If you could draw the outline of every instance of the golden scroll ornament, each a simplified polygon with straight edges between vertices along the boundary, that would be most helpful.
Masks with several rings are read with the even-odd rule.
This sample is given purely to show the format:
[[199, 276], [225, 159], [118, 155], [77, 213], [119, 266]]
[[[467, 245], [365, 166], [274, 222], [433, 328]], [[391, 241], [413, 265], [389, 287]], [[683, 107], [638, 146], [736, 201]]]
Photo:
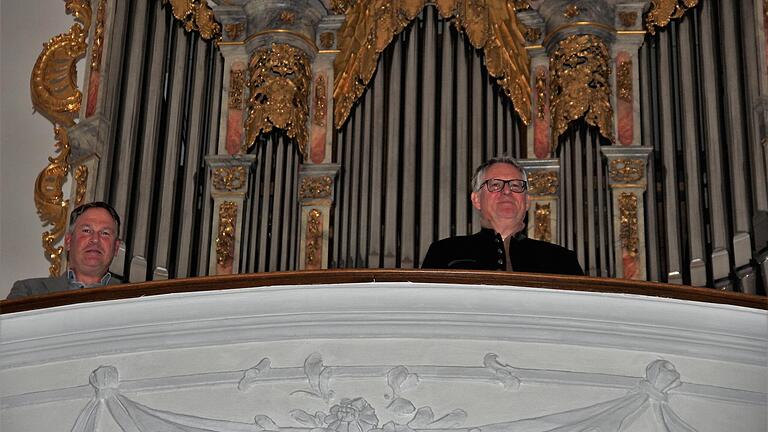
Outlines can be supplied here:
[[559, 179], [557, 171], [533, 171], [528, 173], [528, 186], [529, 194], [537, 196], [553, 195], [557, 193], [559, 186]]
[[106, 4], [106, 0], [100, 0], [97, 10], [95, 28], [92, 48], [91, 53], [91, 61], [90, 68], [91, 72], [100, 70], [102, 57], [104, 38], [105, 26]]
[[529, 58], [525, 48], [525, 42], [522, 32], [524, 28], [518, 21], [514, 8], [505, 0], [488, 0], [484, 1], [468, 0], [372, 0], [357, 2], [346, 11], [346, 18], [339, 31], [338, 47], [340, 51], [334, 62], [335, 80], [333, 93], [335, 125], [339, 129], [348, 117], [354, 104], [364, 92], [376, 69], [379, 55], [405, 27], [413, 21], [427, 4], [435, 4], [442, 18], [453, 18], [457, 29], [467, 34], [470, 44], [477, 49], [483, 49], [488, 72], [497, 82], [511, 100], [516, 111], [525, 124], [530, 123], [531, 111], [529, 74]]
[[236, 229], [235, 224], [238, 210], [237, 203], [230, 201], [223, 201], [219, 207], [219, 219], [218, 234], [216, 240], [216, 247], [217, 261], [219, 265], [224, 265], [229, 261], [233, 260], [234, 256], [234, 245]]
[[307, 157], [307, 137], [306, 124], [308, 116], [308, 104], [311, 75], [309, 59], [302, 50], [286, 44], [272, 44], [271, 48], [263, 48], [256, 51], [251, 57], [249, 68], [251, 78], [249, 82], [250, 97], [247, 108], [248, 113], [246, 122], [247, 142], [246, 147], [254, 145], [257, 136], [263, 132], [269, 132], [275, 127], [285, 130], [288, 137], [295, 139], [302, 154]]
[[87, 190], [87, 181], [89, 172], [87, 166], [83, 165], [78, 165], [75, 171], [74, 177], [76, 184], [75, 202], [74, 205], [76, 207], [84, 204]]
[[610, 81], [610, 54], [606, 45], [598, 36], [588, 34], [570, 36], [559, 43], [550, 60], [550, 90], [553, 137], [555, 141], [566, 131], [571, 121], [583, 118], [590, 125], [598, 127], [600, 134], [613, 142], [613, 130], [612, 125], [613, 113], [610, 101], [611, 94]]
[[632, 101], [632, 60], [623, 60], [618, 64], [616, 75], [616, 79], [618, 90], [618, 98], [624, 101], [631, 103]]
[[315, 87], [314, 110], [313, 121], [317, 126], [326, 127], [327, 94], [327, 88], [325, 74], [317, 74], [315, 81]]
[[203, 39], [209, 40], [220, 35], [221, 31], [221, 26], [215, 20], [213, 12], [208, 5], [207, 0], [163, 0], [163, 4], [171, 4], [172, 12], [176, 19], [183, 22], [186, 31], [197, 31]]
[[615, 183], [628, 183], [630, 184], [639, 182], [645, 177], [645, 161], [641, 159], [615, 159], [610, 161], [609, 170], [609, 179]]
[[636, 256], [639, 251], [638, 246], [639, 242], [638, 233], [638, 198], [634, 193], [622, 192], [619, 197], [620, 237], [623, 248], [627, 251], [630, 256]]
[[221, 191], [233, 191], [241, 189], [245, 184], [247, 175], [245, 166], [233, 166], [231, 167], [220, 167], [212, 170], [212, 182], [215, 189]]
[[229, 95], [229, 100], [228, 105], [229, 109], [243, 109], [243, 95], [245, 84], [245, 71], [242, 69], [231, 69], [230, 72]]
[[312, 268], [316, 267], [320, 260], [320, 254], [319, 254], [322, 243], [322, 213], [317, 209], [312, 208], [308, 215], [306, 241], [306, 259], [305, 263], [307, 268]]
[[657, 28], [662, 28], [669, 24], [672, 19], [677, 19], [683, 16], [687, 10], [694, 7], [698, 4], [699, 0], [651, 0], [651, 5], [648, 12], [645, 17], [646, 30], [651, 34], [655, 34]]
[[321, 176], [319, 177], [304, 177], [301, 181], [299, 191], [299, 196], [301, 199], [314, 198], [323, 198], [330, 197], [333, 180], [330, 176]]
[[534, 218], [535, 222], [534, 229], [534, 238], [538, 240], [550, 242], [551, 240], [551, 221], [550, 223], [551, 215], [551, 206], [549, 203], [543, 204], [535, 203]]
[[542, 68], [540, 68], [536, 75], [537, 108], [537, 118], [542, 120], [545, 118], [546, 104], [546, 71]]

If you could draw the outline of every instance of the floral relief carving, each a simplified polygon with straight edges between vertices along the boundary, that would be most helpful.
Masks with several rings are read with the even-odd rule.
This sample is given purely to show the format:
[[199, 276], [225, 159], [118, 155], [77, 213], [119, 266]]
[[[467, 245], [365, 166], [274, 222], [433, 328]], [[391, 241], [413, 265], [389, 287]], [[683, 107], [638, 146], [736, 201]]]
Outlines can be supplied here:
[[229, 23], [224, 25], [224, 32], [228, 40], [238, 40], [245, 31], [245, 23]]
[[551, 101], [550, 106], [552, 118], [553, 141], [566, 131], [571, 121], [576, 120], [583, 117], [588, 124], [598, 127], [601, 135], [613, 142], [612, 120], [613, 113], [610, 101], [611, 94], [610, 83], [610, 53], [604, 42], [597, 36], [587, 34], [570, 36], [559, 43], [551, 58], [550, 65], [550, 89]]
[[609, 170], [609, 177], [612, 182], [617, 183], [636, 183], [642, 180], [645, 175], [645, 161], [641, 159], [615, 159], [610, 161]]
[[230, 70], [230, 79], [229, 100], [228, 107], [231, 109], [243, 109], [243, 95], [245, 84], [245, 71], [242, 69], [233, 69]]
[[620, 227], [620, 237], [623, 248], [633, 257], [637, 256], [639, 250], [638, 247], [639, 242], [638, 233], [638, 199], [636, 194], [628, 192], [622, 192], [619, 197]]
[[236, 202], [230, 201], [225, 201], [220, 204], [219, 209], [218, 234], [216, 240], [216, 245], [217, 263], [221, 266], [227, 265], [233, 261], [234, 257], [234, 246], [236, 229], [235, 225], [238, 211], [238, 206]]
[[537, 109], [537, 117], [542, 120], [545, 118], [546, 106], [546, 71], [542, 69], [539, 69], [536, 75]]
[[299, 191], [299, 197], [303, 199], [310, 198], [323, 198], [330, 197], [333, 180], [330, 176], [321, 176], [319, 177], [306, 177], [301, 180]]
[[213, 169], [212, 174], [212, 180], [214, 188], [221, 191], [233, 191], [241, 189], [245, 184], [247, 177], [246, 167], [242, 166], [234, 166], [232, 167], [221, 167]]
[[315, 80], [314, 119], [313, 120], [315, 124], [322, 127], [326, 126], [327, 95], [325, 74], [318, 74]]
[[534, 213], [534, 239], [550, 242], [551, 240], [551, 207], [549, 203], [544, 204], [536, 203]]
[[335, 32], [325, 32], [321, 33], [319, 39], [321, 48], [328, 50], [333, 48], [335, 41]]
[[322, 242], [322, 212], [317, 209], [311, 209], [308, 215], [306, 238], [306, 250], [305, 267], [308, 269], [319, 269], [321, 264]]
[[209, 40], [220, 35], [221, 27], [216, 21], [213, 13], [206, 0], [163, 0], [163, 4], [170, 4], [172, 8], [172, 13], [176, 19], [183, 22], [186, 31], [197, 31], [203, 39]]
[[618, 96], [621, 100], [632, 103], [632, 94], [633, 90], [632, 85], [632, 60], [624, 60], [619, 62], [617, 70], [617, 78], [616, 78], [618, 90]]
[[618, 13], [619, 20], [624, 27], [633, 27], [637, 20], [638, 13], [634, 11], [624, 11]]
[[556, 194], [559, 188], [559, 179], [557, 171], [533, 171], [528, 174], [528, 189], [530, 194], [538, 196], [547, 195], [552, 195]]
[[645, 22], [647, 30], [650, 34], [654, 34], [658, 28], [662, 28], [669, 24], [672, 19], [677, 19], [683, 16], [687, 10], [694, 7], [698, 4], [699, 0], [651, 0], [651, 5], [645, 17]]
[[269, 48], [258, 49], [251, 57], [249, 68], [251, 78], [248, 84], [251, 96], [248, 102], [246, 126], [248, 148], [255, 143], [256, 137], [262, 133], [270, 132], [275, 127], [286, 131], [287, 136], [295, 139], [302, 154], [306, 157], [307, 147], [307, 136], [306, 123], [308, 116], [308, 110], [310, 83], [310, 68], [308, 56], [299, 49], [286, 44], [274, 44]]
[[105, 26], [106, 0], [100, 0], [97, 10], [93, 42], [91, 56], [90, 71], [99, 71], [101, 65], [103, 46]]
[[524, 36], [525, 40], [532, 43], [538, 41], [541, 37], [541, 29], [532, 27], [528, 27], [525, 29]]
[[84, 165], [79, 165], [75, 171], [74, 178], [76, 182], [75, 207], [84, 204], [87, 187], [88, 171], [88, 167]]

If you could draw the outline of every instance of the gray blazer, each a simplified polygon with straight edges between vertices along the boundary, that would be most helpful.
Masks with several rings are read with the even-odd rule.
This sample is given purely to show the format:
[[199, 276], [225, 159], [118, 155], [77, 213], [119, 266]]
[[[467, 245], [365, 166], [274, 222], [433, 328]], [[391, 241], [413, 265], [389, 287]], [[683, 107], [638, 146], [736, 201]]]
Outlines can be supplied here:
[[[62, 275], [54, 278], [34, 278], [16, 281], [13, 286], [7, 298], [8, 299], [13, 299], [25, 297], [79, 289], [76, 285], [70, 285], [66, 272]], [[113, 275], [109, 280], [107, 285], [115, 285], [123, 283]]]

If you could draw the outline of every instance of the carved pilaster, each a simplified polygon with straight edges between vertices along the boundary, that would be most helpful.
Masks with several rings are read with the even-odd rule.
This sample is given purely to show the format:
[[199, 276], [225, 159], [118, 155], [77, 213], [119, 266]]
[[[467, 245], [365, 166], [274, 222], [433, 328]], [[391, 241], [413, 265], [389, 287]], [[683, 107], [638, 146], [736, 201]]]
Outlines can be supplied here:
[[299, 269], [319, 269], [328, 267], [328, 235], [330, 223], [330, 214], [334, 201], [334, 180], [340, 166], [333, 164], [313, 164], [309, 165], [302, 165], [300, 170], [299, 197], [301, 208], [301, 229]]
[[614, 248], [616, 264], [616, 276], [628, 279], [646, 280], [646, 253], [645, 240], [644, 199], [647, 182], [647, 161], [652, 149], [648, 147], [627, 147], [609, 146], [601, 149], [606, 159], [608, 170], [608, 176], [612, 199]]
[[528, 214], [528, 224], [527, 235], [531, 238], [556, 243], [558, 242], [558, 215], [560, 180], [560, 167], [558, 159], [539, 159], [537, 160], [521, 160], [520, 164], [525, 168], [528, 176], [528, 192], [530, 203]]
[[210, 170], [211, 186], [211, 196], [213, 200], [214, 220], [211, 229], [211, 238], [209, 268], [209, 274], [233, 274], [239, 272], [240, 260], [241, 229], [243, 222], [243, 204], [247, 193], [250, 168], [256, 157], [255, 155], [216, 155], [206, 157], [206, 161]]

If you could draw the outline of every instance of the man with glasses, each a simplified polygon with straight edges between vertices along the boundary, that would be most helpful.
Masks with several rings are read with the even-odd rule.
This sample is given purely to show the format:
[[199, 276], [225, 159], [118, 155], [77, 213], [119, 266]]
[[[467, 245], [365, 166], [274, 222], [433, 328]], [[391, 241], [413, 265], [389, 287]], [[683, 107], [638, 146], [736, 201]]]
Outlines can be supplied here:
[[8, 299], [72, 290], [88, 287], [95, 287], [123, 283], [107, 271], [120, 245], [119, 235], [120, 219], [117, 213], [109, 204], [102, 202], [93, 202], [76, 207], [70, 215], [69, 227], [64, 239], [64, 244], [68, 261], [68, 269], [62, 276], [49, 278], [36, 278], [17, 281], [13, 286]]
[[527, 192], [527, 176], [524, 169], [512, 158], [498, 157], [487, 161], [477, 168], [472, 179], [471, 201], [474, 208], [480, 211], [482, 230], [474, 235], [454, 237], [434, 242], [430, 247], [422, 264], [422, 268], [441, 268], [499, 270], [526, 272], [584, 275], [574, 252], [554, 244], [527, 238], [525, 234], [525, 218], [530, 204]]

